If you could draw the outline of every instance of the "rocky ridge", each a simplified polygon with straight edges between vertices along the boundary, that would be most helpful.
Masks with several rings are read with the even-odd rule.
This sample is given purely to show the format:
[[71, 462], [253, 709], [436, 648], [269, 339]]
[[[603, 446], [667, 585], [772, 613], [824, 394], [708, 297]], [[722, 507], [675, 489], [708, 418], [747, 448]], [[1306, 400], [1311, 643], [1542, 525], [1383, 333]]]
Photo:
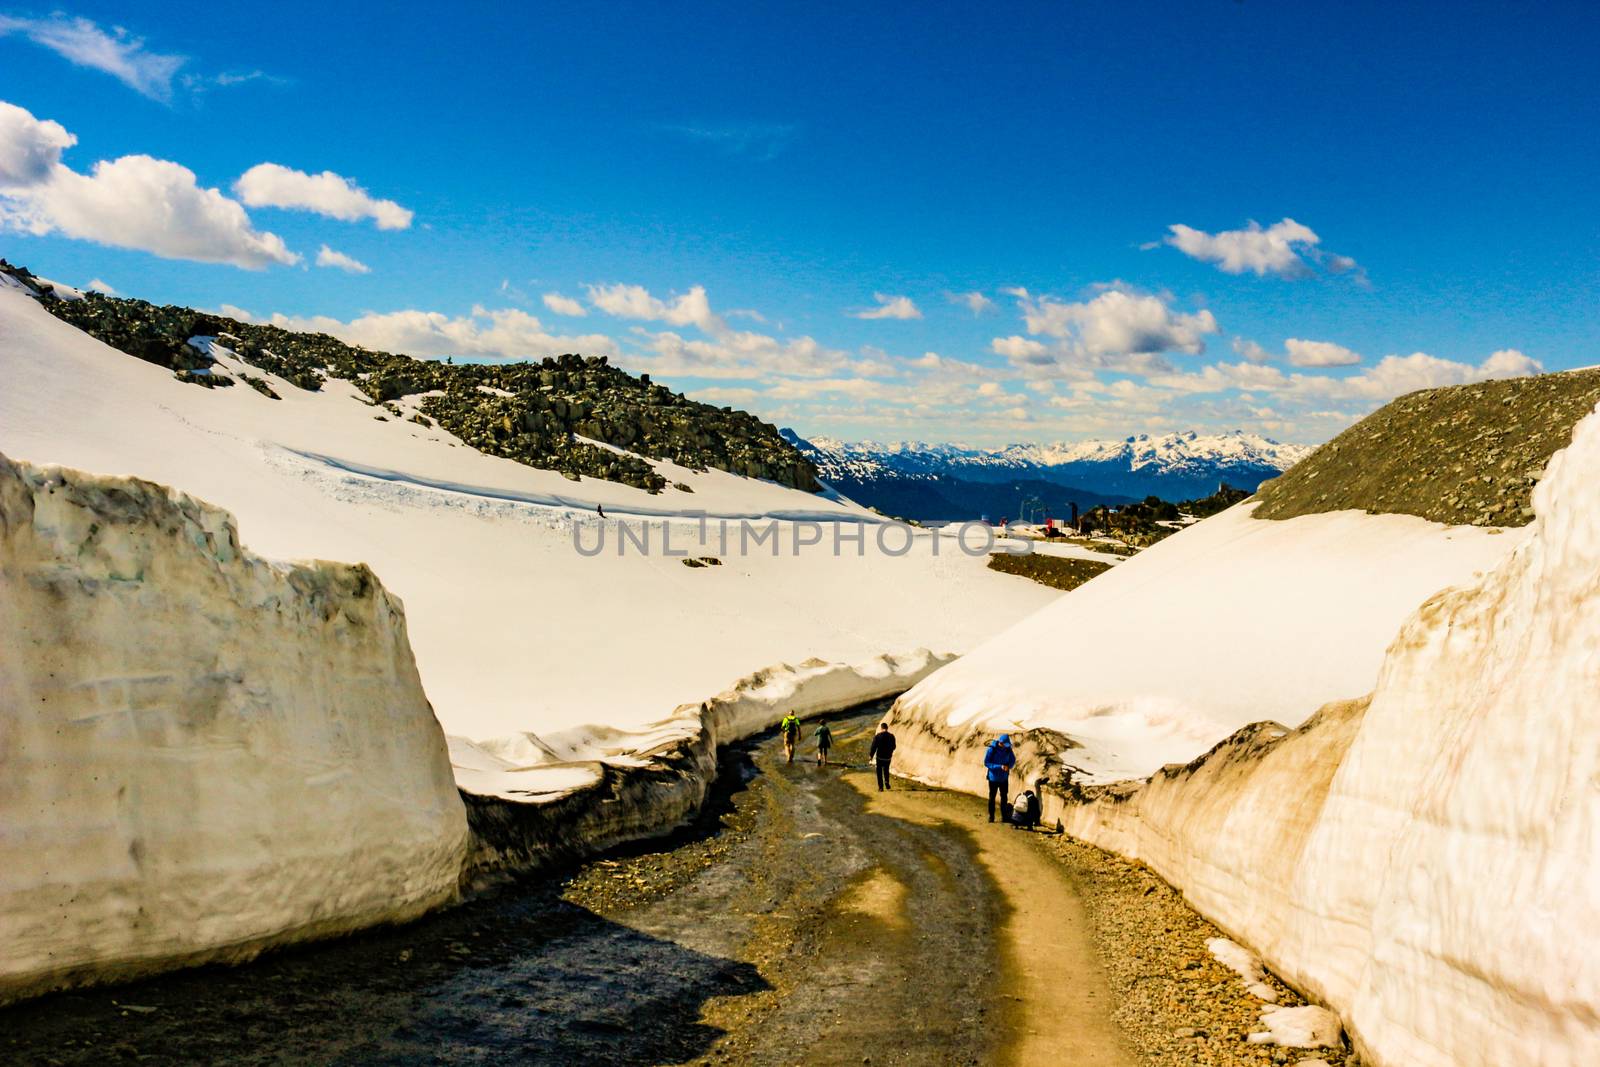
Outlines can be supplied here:
[[[234, 378], [216, 366], [212, 344], [296, 388], [317, 391], [326, 379], [346, 379], [396, 417], [402, 414], [392, 401], [421, 394], [415, 421], [432, 421], [477, 450], [576, 478], [589, 475], [658, 493], [669, 484], [644, 457], [671, 461], [696, 470], [714, 468], [811, 492], [821, 490], [812, 465], [769, 424], [748, 413], [694, 402], [659, 384], [609, 365], [606, 358], [571, 354], [541, 360], [498, 364], [460, 364], [363, 349], [324, 334], [296, 332], [179, 307], [89, 293], [63, 292], [27, 271], [0, 260], [0, 279], [28, 290], [53, 314], [121, 352], [172, 370], [177, 379], [209, 388], [234, 385]], [[278, 392], [264, 379], [242, 374], [242, 381], [270, 399]]]
[[1570, 442], [1574, 425], [1600, 402], [1600, 368], [1596, 368], [1420, 391], [1402, 396], [1334, 438], [1288, 472], [1260, 487], [1255, 518], [1278, 519], [1349, 509], [1414, 515], [1448, 525], [1520, 527], [1532, 520], [1531, 494], [1551, 456]]

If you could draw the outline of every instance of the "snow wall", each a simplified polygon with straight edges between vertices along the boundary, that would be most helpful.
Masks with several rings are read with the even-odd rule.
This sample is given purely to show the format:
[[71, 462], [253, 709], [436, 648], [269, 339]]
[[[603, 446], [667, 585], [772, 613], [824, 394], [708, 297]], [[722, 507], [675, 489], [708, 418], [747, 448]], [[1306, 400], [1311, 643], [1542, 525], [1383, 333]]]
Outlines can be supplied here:
[[0, 946], [0, 1002], [57, 988], [210, 961], [247, 959], [265, 947], [410, 918], [455, 897], [468, 842], [466, 815], [452, 778], [444, 736], [423, 693], [409, 647], [403, 610], [364, 565], [273, 563], [244, 552], [229, 513], [151, 483], [17, 463], [0, 456]]
[[798, 665], [779, 665], [754, 673], [708, 701], [680, 706], [667, 718], [635, 732], [600, 726], [581, 727], [542, 737], [530, 733], [481, 743], [450, 737], [451, 755], [474, 833], [470, 871], [476, 879], [505, 870], [526, 871], [590, 855], [623, 843], [670, 832], [698, 813], [717, 773], [717, 749], [773, 727], [790, 710], [802, 718], [842, 711], [899, 695], [956, 657], [921, 649], [905, 655], [882, 655], [855, 666], [812, 659]]
[[[1594, 918], [1600, 906], [1600, 413], [1582, 421], [1533, 494], [1536, 518], [1527, 541], [1476, 583], [1437, 594], [1414, 612], [1388, 650], [1373, 694], [1327, 705], [1296, 731], [1268, 722], [1246, 727], [1190, 765], [1165, 768], [1146, 782], [1080, 787], [1063, 767], [1074, 742], [1050, 730], [1019, 730], [1019, 774], [1045, 783], [1046, 821], [1060, 820], [1071, 834], [1145, 863], [1185, 893], [1198, 910], [1257, 950], [1283, 978], [1339, 1011], [1366, 1061], [1387, 1067], [1571, 1067], [1600, 1062], [1600, 956], [1594, 952]], [[970, 791], [981, 789], [981, 746], [990, 734], [917, 718], [901, 724], [905, 770]]]

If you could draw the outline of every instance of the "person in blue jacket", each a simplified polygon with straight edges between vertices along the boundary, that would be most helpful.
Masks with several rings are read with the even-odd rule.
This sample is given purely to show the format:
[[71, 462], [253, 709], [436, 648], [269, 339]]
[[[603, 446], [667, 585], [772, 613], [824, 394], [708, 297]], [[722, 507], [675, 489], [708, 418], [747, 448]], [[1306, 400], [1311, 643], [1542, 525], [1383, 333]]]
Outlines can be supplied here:
[[995, 822], [996, 798], [998, 794], [1002, 823], [1010, 820], [1009, 791], [1009, 774], [1016, 761], [1009, 735], [1004, 734], [987, 745], [984, 761], [987, 771], [989, 806], [989, 822]]

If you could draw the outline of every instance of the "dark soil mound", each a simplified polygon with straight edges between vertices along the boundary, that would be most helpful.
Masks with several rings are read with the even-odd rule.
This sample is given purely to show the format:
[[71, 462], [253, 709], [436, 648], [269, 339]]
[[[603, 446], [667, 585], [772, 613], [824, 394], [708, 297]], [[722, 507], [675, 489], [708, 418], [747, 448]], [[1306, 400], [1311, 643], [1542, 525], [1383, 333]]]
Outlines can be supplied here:
[[1521, 527], [1532, 519], [1530, 496], [1551, 455], [1569, 443], [1574, 425], [1600, 402], [1600, 368], [1422, 391], [1402, 396], [1325, 444], [1281, 476], [1260, 486], [1255, 517], [1275, 520], [1346, 509], [1409, 514], [1442, 523]]
[[1001, 552], [990, 555], [988, 564], [990, 569], [1027, 578], [1053, 588], [1070, 591], [1110, 568], [1110, 564], [1085, 559], [1054, 557], [1037, 554], [1015, 555]]

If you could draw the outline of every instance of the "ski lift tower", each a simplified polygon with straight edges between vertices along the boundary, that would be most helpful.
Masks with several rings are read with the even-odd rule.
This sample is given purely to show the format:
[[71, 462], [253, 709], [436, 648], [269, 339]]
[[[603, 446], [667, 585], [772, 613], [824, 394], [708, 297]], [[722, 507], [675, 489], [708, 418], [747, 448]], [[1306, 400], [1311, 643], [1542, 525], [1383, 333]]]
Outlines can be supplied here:
[[1022, 498], [1019, 508], [1019, 518], [1026, 523], [1032, 523], [1037, 521], [1036, 517], [1044, 512], [1046, 507], [1042, 499], [1036, 496]]

